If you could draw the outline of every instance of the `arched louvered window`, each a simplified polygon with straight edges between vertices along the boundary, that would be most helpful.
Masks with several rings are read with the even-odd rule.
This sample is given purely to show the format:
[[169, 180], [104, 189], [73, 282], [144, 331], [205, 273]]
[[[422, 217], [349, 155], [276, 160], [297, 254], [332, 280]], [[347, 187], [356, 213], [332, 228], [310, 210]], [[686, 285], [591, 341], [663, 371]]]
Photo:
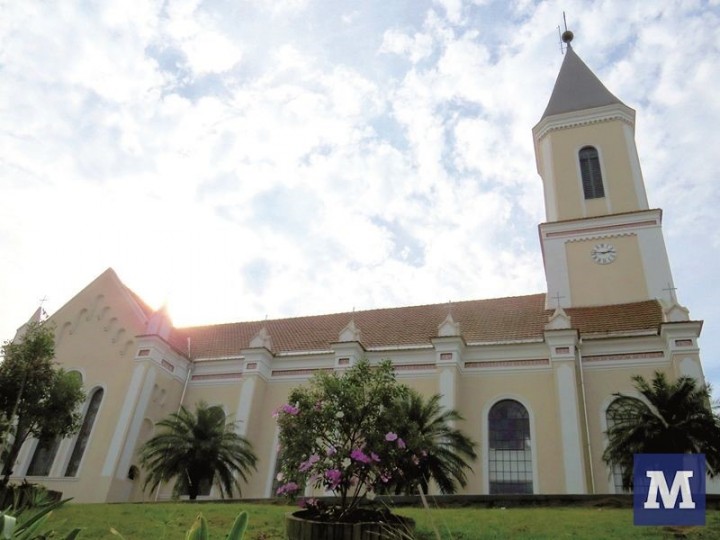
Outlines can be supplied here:
[[585, 146], [579, 152], [579, 158], [583, 189], [585, 199], [601, 198], [605, 196], [600, 165], [599, 156], [597, 149], [591, 146]]
[[530, 428], [528, 411], [522, 404], [514, 400], [507, 399], [495, 403], [488, 414], [489, 438], [488, 466], [490, 494], [533, 494], [533, 487], [532, 453], [530, 441]]
[[[634, 417], [627, 416], [620, 404], [619, 400], [612, 401], [606, 410], [606, 421], [608, 430], [616, 425]], [[615, 493], [623, 493], [627, 491], [623, 489], [622, 480], [622, 469], [619, 465], [615, 465], [612, 470], [613, 484], [615, 489]]]
[[66, 478], [76, 476], [94, 424], [102, 399], [104, 392], [103, 388], [98, 388], [93, 393], [90, 399], [81, 428], [77, 436], [73, 450], [67, 467], [65, 473]]

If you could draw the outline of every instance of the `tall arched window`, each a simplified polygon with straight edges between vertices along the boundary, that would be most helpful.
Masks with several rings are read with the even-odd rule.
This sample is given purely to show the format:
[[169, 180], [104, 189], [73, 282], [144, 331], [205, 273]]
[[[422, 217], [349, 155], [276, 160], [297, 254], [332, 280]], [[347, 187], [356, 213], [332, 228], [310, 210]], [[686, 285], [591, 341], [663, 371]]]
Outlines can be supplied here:
[[61, 441], [60, 437], [42, 437], [38, 442], [26, 473], [27, 476], [48, 476]]
[[89, 439], [92, 428], [96, 418], [99, 407], [101, 403], [104, 392], [103, 388], [98, 388], [93, 393], [90, 399], [81, 428], [77, 436], [73, 450], [67, 467], [65, 473], [65, 477], [72, 477], [77, 475], [78, 469]]
[[[614, 426], [627, 420], [633, 418], [628, 416], [620, 405], [619, 399], [612, 401], [606, 410], [606, 421], [608, 430]], [[615, 493], [623, 493], [627, 491], [623, 489], [622, 480], [622, 469], [619, 465], [615, 465], [612, 470], [613, 484], [615, 489]]]
[[488, 414], [489, 436], [488, 469], [490, 494], [533, 494], [532, 452], [530, 442], [530, 429], [528, 412], [522, 404], [514, 400], [507, 399], [495, 403]]
[[[29, 476], [48, 476], [51, 469], [61, 442], [61, 438], [57, 436], [53, 437], [44, 436], [38, 441], [26, 473]], [[68, 375], [77, 379], [80, 384], [82, 384], [82, 376], [80, 372], [76, 371], [69, 371]]]
[[585, 199], [601, 198], [605, 196], [599, 159], [599, 155], [597, 149], [591, 146], [585, 146], [579, 152], [579, 158], [583, 189]]

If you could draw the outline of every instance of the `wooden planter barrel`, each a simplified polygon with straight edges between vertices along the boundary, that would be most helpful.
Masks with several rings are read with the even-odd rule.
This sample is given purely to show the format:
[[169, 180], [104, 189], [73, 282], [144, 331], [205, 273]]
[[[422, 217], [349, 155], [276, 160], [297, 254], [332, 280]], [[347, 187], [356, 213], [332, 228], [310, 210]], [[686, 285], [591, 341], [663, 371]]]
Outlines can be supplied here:
[[285, 519], [286, 536], [287, 540], [375, 540], [382, 539], [405, 540], [413, 538], [415, 523], [412, 519], [400, 516], [392, 516], [396, 519], [391, 522], [363, 522], [351, 523], [314, 521], [302, 517], [303, 511], [286, 514]]

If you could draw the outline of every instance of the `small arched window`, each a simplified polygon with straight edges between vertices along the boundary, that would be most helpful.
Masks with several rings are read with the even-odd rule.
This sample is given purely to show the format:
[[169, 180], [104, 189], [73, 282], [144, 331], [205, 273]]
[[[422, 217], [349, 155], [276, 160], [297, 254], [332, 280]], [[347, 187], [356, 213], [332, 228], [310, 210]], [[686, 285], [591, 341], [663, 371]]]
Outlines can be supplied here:
[[[609, 430], [616, 425], [630, 420], [634, 417], [629, 417], [621, 405], [619, 400], [616, 399], [606, 408], [606, 419], [607, 429]], [[614, 465], [612, 470], [613, 484], [615, 489], [615, 493], [626, 493], [627, 491], [623, 487], [622, 477], [623, 469], [618, 465]]]
[[585, 199], [601, 198], [605, 196], [599, 159], [599, 155], [597, 149], [591, 146], [585, 146], [579, 152], [579, 158], [583, 189]]
[[530, 442], [530, 428], [528, 411], [522, 404], [514, 400], [506, 399], [495, 403], [488, 414], [489, 436], [488, 468], [489, 476], [489, 488], [490, 494], [533, 494], [533, 487], [532, 452]]
[[77, 436], [70, 460], [65, 472], [65, 477], [72, 477], [77, 475], [80, 463], [89, 440], [90, 434], [96, 418], [102, 399], [104, 392], [103, 388], [97, 388], [91, 396], [88, 406], [81, 428]]

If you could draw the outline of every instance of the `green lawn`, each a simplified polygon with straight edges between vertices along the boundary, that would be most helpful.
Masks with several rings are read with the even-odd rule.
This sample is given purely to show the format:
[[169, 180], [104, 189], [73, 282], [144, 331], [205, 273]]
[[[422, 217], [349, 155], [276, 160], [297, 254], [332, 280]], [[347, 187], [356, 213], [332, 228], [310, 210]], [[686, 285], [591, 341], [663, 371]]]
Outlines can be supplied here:
[[[707, 511], [707, 526], [677, 531], [654, 527], [633, 527], [631, 509], [583, 508], [512, 508], [508, 509], [456, 508], [428, 511], [417, 508], [402, 508], [397, 512], [417, 520], [417, 540], [434, 540], [431, 519], [440, 528], [443, 540], [468, 540], [517, 538], [524, 539], [547, 539], [570, 538], [574, 539], [677, 538], [677, 532], [683, 537], [698, 539], [720, 538], [720, 511]], [[115, 528], [128, 540], [181, 540], [197, 514], [201, 511], [209, 521], [212, 540], [223, 540], [237, 513], [246, 509], [251, 516], [246, 540], [283, 540], [283, 515], [297, 507], [261, 504], [187, 503], [149, 503], [144, 504], [69, 504], [58, 510], [50, 517], [49, 526], [61, 532], [76, 527], [84, 528], [80, 540], [119, 539], [110, 533], [110, 528]]]

